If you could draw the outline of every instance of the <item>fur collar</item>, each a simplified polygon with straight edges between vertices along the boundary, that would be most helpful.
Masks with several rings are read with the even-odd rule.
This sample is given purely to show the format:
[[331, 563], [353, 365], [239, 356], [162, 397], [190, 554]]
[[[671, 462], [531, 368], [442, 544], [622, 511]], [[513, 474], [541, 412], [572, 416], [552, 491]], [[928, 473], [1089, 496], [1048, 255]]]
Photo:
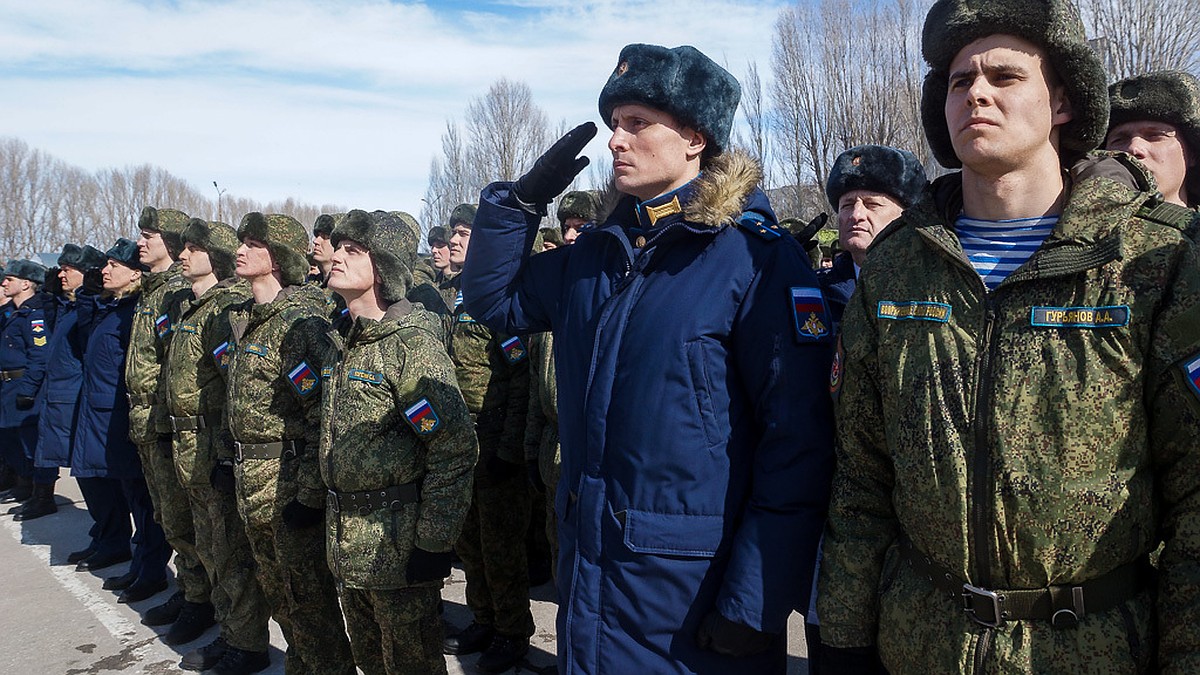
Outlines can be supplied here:
[[[749, 197], [762, 180], [762, 169], [756, 160], [742, 150], [732, 149], [711, 159], [695, 181], [694, 197], [683, 205], [684, 215], [687, 221], [716, 228], [731, 224], [741, 215]], [[617, 190], [614, 181], [602, 192], [597, 222], [604, 223], [625, 203], [629, 209], [636, 204], [636, 199]]]

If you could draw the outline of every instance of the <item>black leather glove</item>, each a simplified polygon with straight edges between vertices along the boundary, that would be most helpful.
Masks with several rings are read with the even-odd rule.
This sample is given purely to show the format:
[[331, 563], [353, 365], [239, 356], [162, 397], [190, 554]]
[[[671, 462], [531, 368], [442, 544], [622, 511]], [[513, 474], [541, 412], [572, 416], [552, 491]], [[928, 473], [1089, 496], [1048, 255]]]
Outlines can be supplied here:
[[15, 405], [18, 410], [25, 411], [30, 410], [34, 407], [35, 399], [32, 397], [21, 395], [16, 396]]
[[702, 621], [696, 636], [698, 646], [723, 655], [735, 657], [742, 657], [760, 653], [767, 649], [776, 636], [727, 619], [716, 610], [712, 610]]
[[413, 548], [406, 570], [407, 583], [413, 583], [441, 581], [450, 575], [453, 555], [451, 552], [430, 552], [417, 548]]
[[157, 433], [156, 446], [158, 451], [165, 456], [171, 454], [173, 447], [173, 434], [169, 433]]
[[539, 494], [544, 494], [546, 490], [546, 485], [541, 475], [539, 462], [536, 460], [531, 460], [526, 463], [526, 471], [530, 486]]
[[84, 277], [80, 290], [81, 293], [95, 296], [100, 295], [103, 291], [103, 274], [102, 269], [90, 269], [84, 273]]
[[59, 275], [60, 268], [56, 267], [46, 270], [42, 291], [50, 294], [56, 297], [62, 297], [63, 293], [62, 281]]
[[823, 643], [819, 647], [820, 653], [817, 662], [817, 668], [814, 675], [843, 675], [849, 673], [865, 675], [888, 675], [880, 660], [876, 647], [837, 648], [828, 646]]
[[289, 530], [302, 530], [316, 526], [322, 521], [324, 514], [324, 509], [312, 508], [294, 499], [283, 509], [282, 518]]
[[512, 189], [514, 194], [521, 202], [542, 208], [544, 215], [544, 206], [558, 196], [591, 161], [586, 157], [577, 156], [597, 133], [597, 126], [592, 122], [587, 122], [576, 127], [561, 138], [535, 162], [532, 168], [516, 181]]
[[487, 458], [485, 468], [490, 477], [497, 480], [504, 480], [513, 477], [523, 470], [523, 465], [507, 461], [502, 459], [496, 454], [492, 454]]
[[223, 494], [231, 495], [235, 494], [235, 480], [233, 467], [232, 463], [219, 463], [215, 465], [210, 473], [210, 484], [213, 489]]
[[794, 238], [801, 244], [806, 251], [810, 251], [820, 243], [815, 237], [817, 232], [823, 228], [829, 219], [829, 215], [825, 213], [820, 213], [809, 222], [802, 231], [796, 234]]

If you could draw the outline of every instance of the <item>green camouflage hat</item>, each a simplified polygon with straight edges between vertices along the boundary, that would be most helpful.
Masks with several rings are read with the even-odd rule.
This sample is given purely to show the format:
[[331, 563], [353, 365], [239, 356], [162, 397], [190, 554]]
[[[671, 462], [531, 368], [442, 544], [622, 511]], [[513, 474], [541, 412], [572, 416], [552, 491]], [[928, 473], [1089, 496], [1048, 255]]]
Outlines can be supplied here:
[[921, 107], [922, 121], [928, 141], [939, 163], [950, 168], [962, 167], [954, 150], [944, 113], [949, 83], [949, 67], [956, 55], [967, 45], [988, 35], [1007, 34], [1029, 41], [1045, 50], [1048, 62], [1057, 74], [1071, 104], [1073, 118], [1060, 127], [1060, 159], [1065, 167], [1102, 143], [1108, 126], [1109, 108], [1106, 73], [1101, 61], [1089, 45], [1076, 6], [1069, 0], [937, 0], [926, 16], [922, 40], [922, 53], [931, 70], [925, 77]]
[[419, 226], [408, 213], [376, 211], [369, 214], [361, 210], [352, 210], [338, 223], [331, 236], [331, 242], [336, 249], [343, 240], [354, 241], [368, 250], [381, 282], [379, 292], [381, 298], [390, 304], [404, 299], [412, 283], [412, 272], [417, 256], [417, 246], [419, 239]]
[[561, 227], [568, 218], [580, 218], [588, 222], [595, 221], [599, 201], [594, 193], [587, 191], [573, 191], [565, 194], [560, 200], [556, 216]]
[[452, 212], [447, 225], [447, 229], [452, 230], [456, 225], [461, 224], [471, 227], [477, 212], [477, 206], [465, 203], [457, 206]]
[[229, 225], [217, 221], [210, 222], [193, 217], [181, 235], [184, 245], [190, 243], [208, 253], [213, 272], [220, 281], [235, 276], [235, 259], [239, 241], [236, 231]]
[[[1109, 87], [1109, 97], [1111, 108], [1109, 129], [1129, 121], [1150, 120], [1167, 123], [1176, 127], [1183, 138], [1187, 148], [1195, 156], [1200, 156], [1200, 83], [1195, 76], [1183, 71], [1159, 71], [1120, 80]], [[1186, 189], [1189, 201], [1200, 200], [1200, 170], [1188, 169], [1185, 181]]]
[[426, 238], [427, 243], [430, 247], [434, 247], [437, 242], [440, 242], [443, 247], [448, 244], [449, 235], [446, 228], [441, 226], [432, 226], [429, 231]]
[[247, 237], [264, 243], [280, 268], [281, 280], [284, 287], [303, 283], [307, 276], [309, 268], [306, 256], [309, 246], [309, 238], [306, 230], [295, 218], [282, 214], [263, 214], [259, 212], [251, 212], [244, 216], [237, 231], [238, 241], [244, 241]]
[[190, 219], [188, 215], [179, 210], [167, 208], [160, 209], [150, 206], [145, 206], [142, 211], [138, 223], [138, 230], [160, 233], [172, 259], [177, 260], [183, 246], [181, 234]]

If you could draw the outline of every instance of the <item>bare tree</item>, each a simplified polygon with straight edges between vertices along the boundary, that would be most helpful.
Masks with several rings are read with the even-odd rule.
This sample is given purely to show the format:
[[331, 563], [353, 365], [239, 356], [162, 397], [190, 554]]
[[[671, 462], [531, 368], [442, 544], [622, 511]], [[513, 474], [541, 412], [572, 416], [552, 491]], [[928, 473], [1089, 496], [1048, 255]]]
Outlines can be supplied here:
[[744, 126], [735, 132], [734, 144], [744, 149], [762, 166], [764, 173], [763, 185], [771, 185], [770, 167], [771, 163], [768, 155], [769, 139], [768, 118], [761, 79], [758, 72], [757, 63], [752, 61], [748, 66], [746, 74], [741, 82], [742, 92], [740, 108], [743, 116]]
[[1139, 0], [1079, 0], [1079, 8], [1088, 31], [1094, 37], [1093, 44], [1102, 57], [1110, 76], [1114, 80], [1158, 70], [1171, 69], [1195, 71], [1200, 64], [1197, 57], [1197, 47], [1200, 43], [1200, 0], [1158, 0], [1152, 3]]

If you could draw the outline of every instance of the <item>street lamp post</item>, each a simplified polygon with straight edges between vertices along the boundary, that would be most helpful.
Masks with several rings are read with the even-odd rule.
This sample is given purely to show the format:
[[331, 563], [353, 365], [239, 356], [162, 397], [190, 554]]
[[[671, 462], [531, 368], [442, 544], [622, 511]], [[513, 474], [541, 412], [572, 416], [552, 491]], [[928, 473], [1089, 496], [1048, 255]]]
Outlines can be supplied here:
[[216, 190], [218, 195], [217, 208], [217, 221], [223, 222], [222, 217], [222, 197], [225, 191], [218, 186], [218, 184], [214, 179], [213, 185]]

